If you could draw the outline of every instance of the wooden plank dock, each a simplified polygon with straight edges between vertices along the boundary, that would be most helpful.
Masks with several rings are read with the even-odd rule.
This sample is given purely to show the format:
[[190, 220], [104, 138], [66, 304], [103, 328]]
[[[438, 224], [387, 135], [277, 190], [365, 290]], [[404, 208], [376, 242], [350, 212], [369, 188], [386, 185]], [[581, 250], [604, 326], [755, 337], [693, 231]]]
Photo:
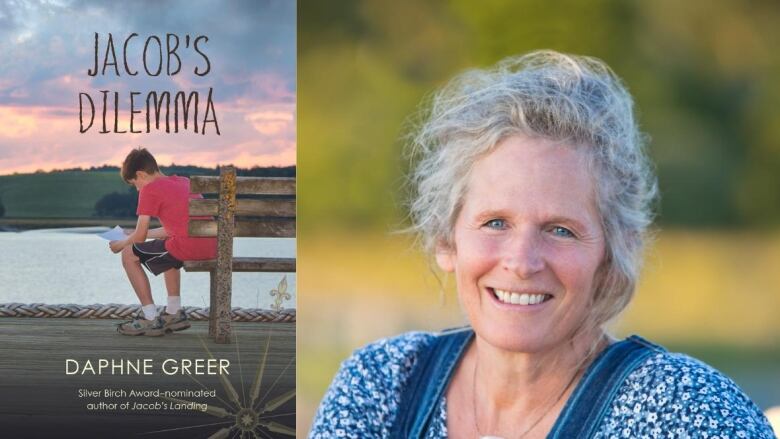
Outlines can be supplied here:
[[216, 344], [208, 338], [208, 322], [192, 322], [192, 328], [160, 337], [122, 336], [115, 331], [116, 320], [57, 318], [0, 318], [0, 437], [166, 437], [292, 437], [295, 425], [295, 323], [235, 323], [233, 344]]

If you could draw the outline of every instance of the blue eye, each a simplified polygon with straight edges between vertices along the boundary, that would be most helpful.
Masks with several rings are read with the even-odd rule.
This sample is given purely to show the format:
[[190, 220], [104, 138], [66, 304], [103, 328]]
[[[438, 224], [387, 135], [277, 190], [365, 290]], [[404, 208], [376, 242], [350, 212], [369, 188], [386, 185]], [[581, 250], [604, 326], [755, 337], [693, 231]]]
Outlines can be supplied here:
[[560, 226], [554, 226], [551, 230], [554, 235], [560, 237], [569, 238], [573, 238], [575, 235], [568, 229], [564, 227]]
[[488, 221], [483, 225], [489, 228], [498, 230], [502, 230], [506, 228], [506, 222], [502, 219], [492, 219]]

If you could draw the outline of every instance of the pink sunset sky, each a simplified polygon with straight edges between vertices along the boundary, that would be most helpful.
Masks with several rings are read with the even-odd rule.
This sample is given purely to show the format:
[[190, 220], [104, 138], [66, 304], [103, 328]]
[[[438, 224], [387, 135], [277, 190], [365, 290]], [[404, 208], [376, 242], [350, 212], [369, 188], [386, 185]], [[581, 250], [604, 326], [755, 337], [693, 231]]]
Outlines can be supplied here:
[[[106, 164], [119, 165], [129, 150], [138, 146], [148, 147], [162, 165], [174, 163], [207, 166], [231, 163], [242, 167], [294, 165], [296, 156], [295, 3], [283, 0], [264, 2], [218, 2], [194, 1], [150, 2], [97, 2], [76, 0], [55, 2], [0, 2], [0, 175]], [[188, 130], [174, 134], [153, 128], [146, 134], [146, 98], [149, 91], [199, 92], [198, 125], [202, 124], [209, 87], [214, 91], [212, 97], [221, 135], [217, 135], [213, 123], [207, 126], [205, 135]], [[144, 134], [100, 134], [103, 108], [101, 90], [110, 90], [107, 124], [112, 130], [114, 122], [113, 92], [119, 92], [119, 130], [128, 130], [130, 114], [130, 91], [140, 92], [135, 99], [135, 127]], [[163, 54], [162, 74], [154, 77], [144, 73], [143, 50], [147, 38], [154, 35], [161, 39]], [[113, 37], [119, 69], [119, 77], [109, 65], [105, 75], [90, 76], [86, 73], [95, 63], [95, 32], [98, 36], [98, 60], [102, 69], [109, 31]], [[88, 93], [96, 104], [95, 124], [85, 133], [79, 133], [79, 92]], [[180, 39], [181, 73], [166, 76], [166, 34], [176, 34]], [[209, 37], [198, 47], [209, 59], [212, 71], [201, 77], [193, 73], [194, 67], [205, 68], [204, 59], [191, 47], [183, 48], [186, 35]], [[139, 34], [128, 43], [127, 62], [138, 76], [128, 76], [123, 64], [123, 43], [131, 33]], [[158, 65], [158, 47], [151, 43], [148, 58], [151, 71]], [[174, 103], [170, 102], [171, 132], [173, 128]], [[89, 110], [86, 106], [84, 115], [89, 121]]]

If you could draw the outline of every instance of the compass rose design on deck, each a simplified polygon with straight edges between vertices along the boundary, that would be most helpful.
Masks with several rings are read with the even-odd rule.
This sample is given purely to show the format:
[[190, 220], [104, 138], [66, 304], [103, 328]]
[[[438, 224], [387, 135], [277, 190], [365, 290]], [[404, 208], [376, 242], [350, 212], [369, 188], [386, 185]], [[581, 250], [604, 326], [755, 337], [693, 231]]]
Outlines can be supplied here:
[[[211, 426], [224, 425], [221, 429], [208, 436], [209, 439], [240, 438], [264, 439], [281, 435], [286, 436], [295, 436], [295, 428], [277, 422], [271, 419], [283, 416], [295, 415], [294, 411], [287, 413], [275, 413], [276, 410], [295, 396], [295, 388], [266, 401], [279, 379], [294, 362], [294, 355], [261, 397], [260, 394], [272, 334], [269, 330], [265, 348], [256, 370], [253, 383], [248, 396], [244, 395], [243, 380], [241, 380], [242, 398], [225, 375], [218, 375], [229, 401], [217, 397], [227, 408], [209, 404], [204, 412], [218, 418], [226, 419], [226, 421], [153, 432], [154, 433]], [[172, 402], [186, 404], [192, 402], [175, 398], [163, 397], [161, 398]], [[210, 358], [214, 358], [203, 339], [199, 337], [202, 345]], [[238, 356], [240, 369], [240, 356], [237, 330], [235, 336], [236, 349]], [[206, 387], [190, 375], [193, 380], [202, 387]]]

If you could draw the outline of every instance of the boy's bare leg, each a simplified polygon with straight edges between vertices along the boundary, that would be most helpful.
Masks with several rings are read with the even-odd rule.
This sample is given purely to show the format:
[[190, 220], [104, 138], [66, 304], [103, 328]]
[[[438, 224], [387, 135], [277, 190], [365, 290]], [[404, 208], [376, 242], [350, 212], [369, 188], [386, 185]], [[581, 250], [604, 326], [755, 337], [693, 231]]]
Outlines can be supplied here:
[[164, 272], [164, 277], [166, 288], [168, 294], [167, 301], [166, 313], [171, 314], [177, 314], [181, 308], [180, 290], [181, 274], [180, 269], [173, 268]]
[[191, 327], [191, 324], [187, 321], [187, 317], [181, 306], [180, 289], [180, 284], [181, 274], [180, 269], [173, 268], [164, 272], [164, 278], [168, 294], [167, 299], [167, 304], [165, 312], [162, 317], [165, 323], [164, 327], [166, 331], [180, 331]]
[[148, 305], [153, 304], [153, 300], [149, 280], [142, 267], [139, 258], [132, 252], [132, 246], [127, 246], [122, 251], [122, 263], [132, 287], [134, 290], [142, 305]]
[[180, 296], [180, 280], [181, 278], [180, 269], [173, 268], [164, 272], [164, 278], [168, 296]]

